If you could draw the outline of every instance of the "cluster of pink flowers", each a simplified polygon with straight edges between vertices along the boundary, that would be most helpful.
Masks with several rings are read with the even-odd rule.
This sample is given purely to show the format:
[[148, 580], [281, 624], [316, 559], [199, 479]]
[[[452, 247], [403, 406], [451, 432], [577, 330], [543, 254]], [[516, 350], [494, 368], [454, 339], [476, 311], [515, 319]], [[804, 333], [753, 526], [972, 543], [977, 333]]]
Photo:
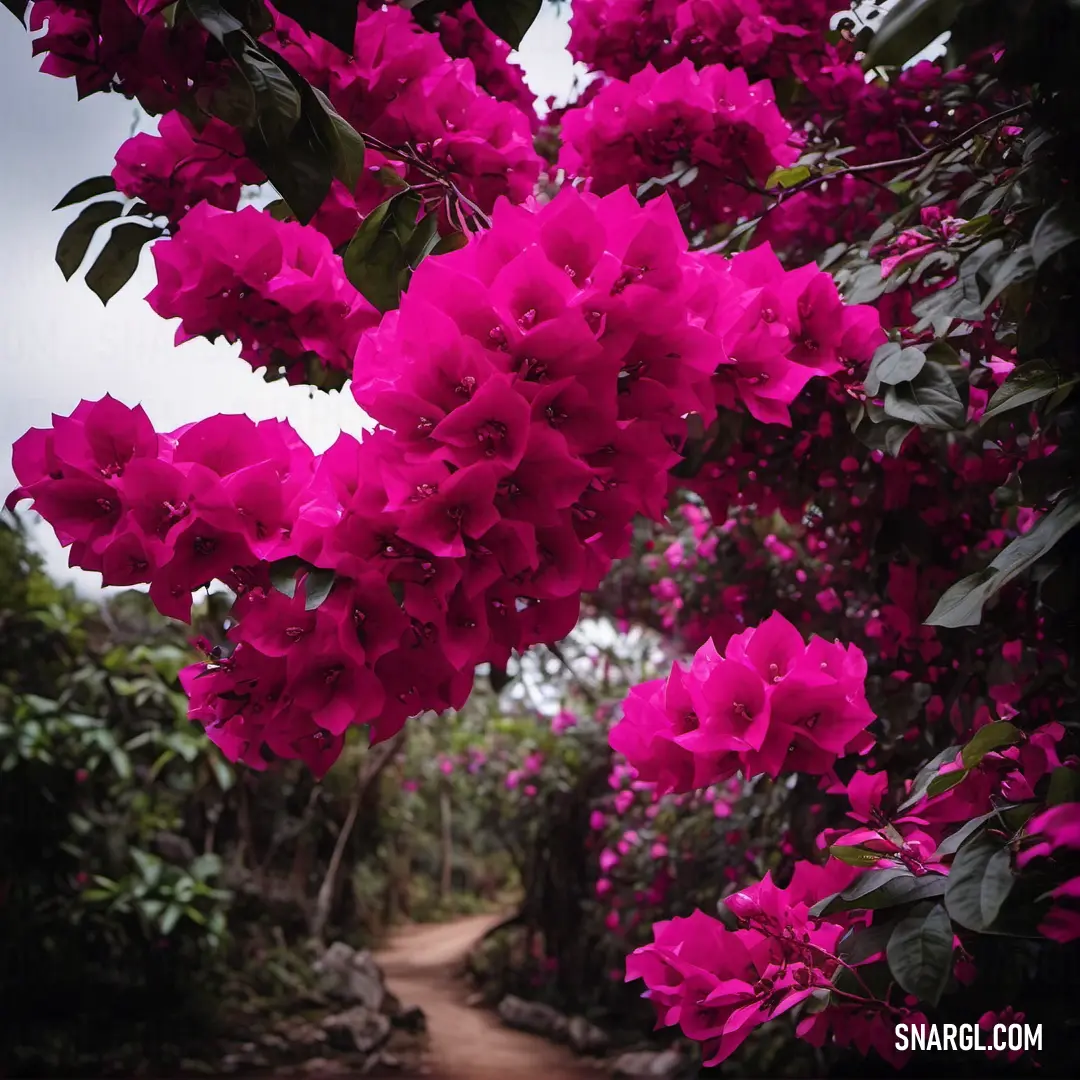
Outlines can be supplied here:
[[570, 176], [587, 177], [591, 190], [604, 195], [630, 181], [640, 183], [666, 173], [683, 172], [670, 189], [689, 202], [692, 222], [699, 226], [732, 221], [761, 201], [754, 189], [762, 187], [776, 167], [790, 165], [798, 158], [795, 135], [778, 110], [769, 82], [749, 83], [745, 71], [715, 64], [698, 71], [686, 61], [660, 74], [651, 65], [625, 82], [611, 81], [583, 108], [568, 112], [562, 126], [564, 144], [558, 163]]
[[866, 729], [875, 718], [865, 699], [866, 660], [859, 648], [813, 638], [807, 646], [798, 630], [777, 613], [758, 626], [731, 637], [722, 657], [711, 640], [700, 648], [687, 670], [675, 664], [668, 678], [640, 684], [631, 691], [623, 706], [623, 719], [611, 730], [610, 744], [627, 758], [644, 780], [655, 782], [661, 790], [684, 791], [726, 779], [741, 770], [747, 777], [764, 773], [774, 778], [789, 770], [824, 776], [840, 755], [865, 752], [874, 744]]
[[176, 344], [201, 335], [242, 342], [240, 355], [256, 369], [264, 367], [296, 383], [308, 379], [303, 360], [313, 355], [327, 367], [348, 371], [362, 331], [378, 323], [378, 313], [350, 283], [327, 238], [318, 231], [283, 221], [249, 206], [233, 214], [203, 201], [188, 213], [176, 235], [156, 242], [152, 249], [159, 281], [146, 299], [162, 318], [181, 318]]
[[[492, 229], [458, 252], [422, 264], [403, 303], [359, 342], [353, 375], [354, 397], [383, 426], [360, 444], [345, 435], [318, 460], [284, 427], [224, 416], [157, 438], [143, 416], [107, 400], [23, 438], [15, 452], [20, 489], [75, 547], [72, 562], [105, 571], [112, 582], [147, 581], [161, 611], [186, 618], [192, 589], [217, 577], [238, 591], [233, 653], [186, 677], [193, 713], [231, 757], [259, 763], [261, 740], [280, 755], [318, 735], [320, 772], [348, 724], [370, 722], [379, 738], [419, 711], [461, 706], [468, 694], [475, 665], [566, 634], [577, 620], [580, 593], [595, 586], [628, 545], [633, 515], [663, 516], [670, 467], [691, 411], [711, 420], [720, 390], [712, 373], [727, 360], [725, 337], [710, 331], [732, 286], [715, 261], [690, 254], [670, 201], [657, 199], [642, 208], [624, 191], [603, 199], [569, 190], [536, 211], [499, 204]], [[268, 362], [289, 338], [333, 364], [374, 316], [342, 279], [325, 237], [250, 209], [231, 214], [200, 203], [173, 238], [155, 247], [161, 281], [149, 299], [159, 313], [182, 316], [181, 335], [221, 332], [241, 337], [251, 362]], [[327, 601], [308, 612], [304, 584], [292, 598], [270, 588], [266, 561], [290, 556], [337, 574]], [[852, 660], [824, 650], [818, 666], [840, 665], [818, 681], [846, 686]], [[110, 425], [133, 432], [125, 443], [105, 434]], [[753, 738], [771, 769], [775, 747]]]
[[440, 41], [448, 54], [453, 58], [470, 60], [475, 68], [477, 85], [497, 101], [513, 103], [531, 120], [534, 127], [538, 127], [539, 119], [535, 107], [536, 98], [527, 85], [520, 67], [509, 60], [511, 48], [493, 33], [477, 15], [471, 0], [454, 11], [442, 13], [439, 17], [438, 32]]
[[[818, 991], [831, 990], [833, 978], [842, 963], [835, 954], [839, 940], [858, 917], [840, 915], [839, 920], [811, 917], [810, 908], [818, 901], [848, 885], [859, 872], [834, 860], [824, 867], [799, 862], [787, 888], [779, 889], [767, 874], [763, 880], [726, 898], [725, 904], [737, 928], [697, 911], [688, 917], [655, 924], [653, 942], [636, 950], [627, 960], [626, 980], [644, 979], [660, 1025], [679, 1026], [687, 1037], [703, 1043], [704, 1064], [711, 1067], [729, 1057], [759, 1025], [783, 1014]], [[862, 1030], [837, 1033], [843, 1041], [861, 1041], [862, 1036], [891, 1060], [895, 1057], [892, 1033], [876, 1003], [867, 997], [855, 1009], [842, 1005], [808, 1017], [799, 1024], [799, 1033], [811, 1041], [845, 1025]], [[905, 1013], [904, 1021], [917, 1024], [925, 1018], [909, 1009], [888, 1011]]]
[[173, 111], [161, 117], [157, 135], [140, 133], [127, 140], [118, 150], [112, 175], [118, 190], [128, 196], [142, 200], [154, 216], [165, 216], [174, 226], [201, 201], [224, 210], [235, 210], [239, 204], [242, 186], [261, 184], [266, 178], [246, 155], [242, 140], [236, 129], [211, 117], [200, 131], [179, 112]]
[[661, 71], [688, 57], [698, 66], [720, 63], [753, 69], [778, 78], [790, 72], [791, 54], [821, 44], [833, 6], [829, 0], [575, 0], [570, 48], [575, 59], [616, 78], [628, 78], [650, 63]]
[[176, 28], [169, 27], [159, 13], [168, 4], [138, 0], [36, 0], [31, 6], [29, 24], [31, 31], [46, 31], [33, 40], [33, 55], [46, 54], [41, 71], [60, 78], [74, 78], [80, 98], [99, 91], [117, 91], [137, 100], [153, 114], [174, 108], [189, 93], [191, 84], [205, 84], [213, 72], [205, 57], [207, 34], [193, 21]]
[[[275, 28], [264, 39], [316, 87], [326, 93], [337, 110], [357, 129], [393, 145], [412, 144], [431, 166], [455, 180], [463, 191], [488, 211], [501, 194], [519, 203], [532, 194], [542, 164], [532, 145], [533, 119], [515, 101], [499, 99], [480, 90], [472, 59], [451, 59], [438, 36], [421, 29], [402, 7], [382, 5], [372, 10], [360, 9], [352, 57], [324, 41], [305, 32], [291, 19], [275, 13]], [[466, 48], [470, 25], [464, 12], [465, 23], [451, 21], [445, 33], [460, 32]]]
[[714, 379], [718, 406], [732, 409], [740, 400], [758, 421], [791, 425], [789, 407], [813, 376], [840, 376], [862, 367], [886, 338], [877, 312], [869, 306], [844, 304], [830, 275], [809, 264], [787, 272], [767, 243], [727, 260], [715, 255], [707, 261], [721, 279], [706, 300], [721, 300], [712, 310], [709, 324], [722, 334], [728, 361]]

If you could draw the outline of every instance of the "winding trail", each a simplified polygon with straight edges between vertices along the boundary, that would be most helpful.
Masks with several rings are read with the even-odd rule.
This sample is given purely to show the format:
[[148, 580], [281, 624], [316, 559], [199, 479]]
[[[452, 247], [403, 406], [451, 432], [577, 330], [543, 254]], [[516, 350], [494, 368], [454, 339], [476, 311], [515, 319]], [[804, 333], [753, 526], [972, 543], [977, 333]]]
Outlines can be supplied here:
[[422, 924], [398, 929], [376, 959], [384, 970], [390, 990], [406, 1005], [418, 1005], [426, 1014], [430, 1043], [430, 1080], [598, 1080], [598, 1069], [577, 1059], [569, 1049], [535, 1036], [504, 1027], [491, 1011], [465, 1005], [465, 987], [459, 978], [460, 967], [471, 948], [502, 917], [486, 915], [463, 918], [442, 924]]

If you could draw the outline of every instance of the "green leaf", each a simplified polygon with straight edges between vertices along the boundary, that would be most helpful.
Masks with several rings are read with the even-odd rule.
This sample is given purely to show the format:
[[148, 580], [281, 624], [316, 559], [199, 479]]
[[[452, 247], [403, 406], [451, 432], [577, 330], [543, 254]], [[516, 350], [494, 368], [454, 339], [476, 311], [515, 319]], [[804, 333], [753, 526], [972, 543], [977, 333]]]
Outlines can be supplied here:
[[1058, 373], [1045, 361], [1033, 360], [1015, 368], [992, 396], [980, 420], [980, 424], [1003, 413], [1032, 403], [1052, 394], [1062, 385]]
[[440, 240], [438, 232], [438, 219], [436, 214], [426, 214], [416, 225], [411, 236], [402, 248], [408, 266], [415, 270], [422, 260], [434, 251]]
[[928, 798], [933, 798], [959, 785], [967, 776], [969, 770], [962, 768], [946, 773], [942, 773], [934, 777], [928, 785], [926, 794]]
[[927, 360], [913, 380], [889, 386], [884, 399], [885, 413], [891, 417], [932, 429], [951, 430], [964, 426], [965, 410], [955, 385], [944, 366]]
[[938, 1004], [952, 973], [953, 929], [949, 914], [941, 903], [930, 905], [920, 905], [896, 925], [886, 947], [886, 958], [892, 974], [903, 989], [917, 998], [934, 1006]]
[[357, 18], [358, 0], [281, 0], [273, 5], [283, 14], [295, 20], [308, 33], [317, 35], [328, 41], [349, 56], [353, 54]]
[[323, 604], [329, 595], [336, 579], [336, 571], [318, 568], [311, 568], [304, 579], [305, 595], [305, 611], [315, 610]]
[[962, 7], [962, 0], [899, 0], [877, 27], [862, 65], [868, 70], [877, 66], [900, 67], [951, 27]]
[[960, 627], [979, 625], [984, 605], [1008, 583], [1033, 565], [1046, 554], [1069, 532], [1080, 523], [1080, 497], [1066, 496], [1026, 534], [1015, 539], [998, 554], [988, 567], [959, 581], [945, 592], [926, 621], [927, 626]]
[[255, 104], [255, 125], [262, 142], [272, 149], [285, 144], [300, 120], [302, 109], [300, 94], [288, 76], [276, 62], [261, 52], [256, 44], [246, 42], [233, 58], [251, 88]]
[[458, 230], [440, 238], [431, 253], [434, 256], [443, 255], [455, 250], [459, 250], [467, 246], [470, 238]]
[[876, 350], [872, 359], [864, 385], [867, 392], [871, 397], [877, 397], [882, 383], [891, 386], [916, 379], [926, 362], [926, 357], [922, 350], [914, 347], [903, 348], [896, 342], [888, 342]]
[[366, 148], [363, 138], [334, 108], [329, 99], [318, 88], [310, 87], [310, 100], [305, 102], [306, 109], [316, 134], [327, 149], [334, 177], [343, 183], [350, 192], [354, 191], [363, 173]]
[[168, 936], [176, 926], [183, 913], [183, 905], [171, 902], [165, 909], [161, 917], [159, 925], [162, 934]]
[[216, 0], [186, 0], [186, 5], [194, 17], [213, 38], [223, 45], [229, 35], [243, 32], [244, 28], [243, 23], [230, 13]]
[[474, 6], [477, 16], [498, 36], [515, 49], [519, 47], [523, 38], [537, 17], [543, 4], [543, 0], [474, 0]]
[[146, 243], [161, 236], [164, 230], [131, 222], [121, 224], [114, 228], [97, 259], [86, 274], [86, 283], [105, 305], [130, 278], [137, 269], [142, 249]]
[[307, 562], [297, 556], [289, 556], [270, 563], [269, 568], [270, 578], [272, 587], [290, 598], [294, 597], [297, 586], [296, 575], [298, 571], [309, 566]]
[[1035, 265], [1029, 245], [1021, 244], [996, 266], [991, 277], [989, 290], [981, 297], [981, 305], [983, 309], [989, 308], [993, 301], [1009, 286], [1034, 274]]
[[86, 255], [88, 249], [98, 228], [107, 222], [120, 216], [125, 205], [119, 201], [110, 200], [91, 204], [83, 209], [75, 220], [63, 233], [58, 243], [55, 259], [65, 278], [69, 280], [78, 269]]
[[964, 766], [969, 769], [976, 767], [988, 753], [1001, 747], [1012, 745], [1021, 740], [1022, 734], [1019, 729], [1010, 723], [1002, 721], [988, 724], [981, 728], [963, 748], [961, 752], [961, 759]]
[[410, 268], [406, 248], [416, 228], [416, 216], [420, 199], [411, 191], [403, 191], [382, 202], [365, 218], [343, 256], [344, 269], [351, 283], [379, 310], [384, 311], [397, 307], [401, 292], [407, 284]]
[[1074, 206], [1067, 206], [1060, 203], [1047, 211], [1040, 219], [1036, 225], [1029, 244], [1035, 266], [1038, 270], [1053, 256], [1073, 243], [1080, 238], [1080, 223]]
[[768, 191], [778, 187], [785, 189], [792, 187], [804, 182], [812, 176], [811, 169], [805, 165], [796, 165], [788, 168], [778, 168], [768, 177], [765, 186]]
[[866, 871], [850, 888], [810, 908], [810, 914], [817, 916], [852, 910], [876, 910], [943, 895], [945, 891], [947, 880], [943, 875], [933, 874], [917, 876], [907, 869], [900, 867]]
[[73, 187], [56, 205], [53, 209], [56, 210], [83, 202], [96, 196], [117, 190], [111, 175], [90, 178], [81, 182]]
[[939, 859], [950, 854], [954, 854], [965, 841], [986, 825], [992, 819], [997, 818], [997, 811], [992, 811], [969, 820], [955, 832], [944, 838], [935, 850], [935, 857]]
[[1073, 769], [1066, 766], [1061, 766], [1054, 769], [1051, 775], [1046, 797], [1047, 806], [1056, 806], [1064, 803], [1080, 801], [1080, 773]]
[[1007, 846], [987, 835], [981, 835], [959, 848], [951, 866], [945, 900], [949, 915], [959, 924], [974, 931], [983, 931], [993, 924], [1005, 900], [1011, 891], [1015, 878], [1011, 868], [1011, 855]]
[[837, 956], [849, 965], [859, 965], [875, 955], [884, 951], [895, 927], [896, 923], [883, 917], [880, 922], [877, 918], [869, 927], [857, 927], [846, 932], [837, 944]]
[[956, 745], [946, 748], [920, 769], [912, 786], [911, 792], [898, 809], [901, 812], [908, 810], [922, 799], [926, 794], [930, 784], [938, 774], [941, 767], [946, 763], [954, 760], [959, 749]]
[[279, 198], [271, 202], [264, 207], [263, 210], [276, 220], [283, 221], [293, 219], [295, 216], [285, 200]]
[[849, 865], [863, 867], [872, 866], [886, 857], [880, 852], [875, 852], [860, 846], [832, 845], [827, 849], [830, 855]]

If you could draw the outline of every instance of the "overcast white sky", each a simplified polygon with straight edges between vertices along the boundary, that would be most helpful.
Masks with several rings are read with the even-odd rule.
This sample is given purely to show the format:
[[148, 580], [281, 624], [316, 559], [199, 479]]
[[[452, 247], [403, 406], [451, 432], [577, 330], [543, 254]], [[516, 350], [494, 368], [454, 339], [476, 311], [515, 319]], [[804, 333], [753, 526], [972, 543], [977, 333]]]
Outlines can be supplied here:
[[[358, 433], [364, 419], [349, 395], [311, 393], [303, 388], [263, 383], [228, 345], [195, 340], [173, 348], [174, 324], [156, 316], [143, 299], [154, 283], [152, 260], [146, 252], [136, 277], [105, 307], [78, 277], [66, 283], [53, 259], [57, 239], [77, 211], [50, 210], [77, 181], [111, 171], [115, 151], [130, 134], [135, 116], [132, 104], [115, 95], [98, 94], [77, 102], [74, 82], [39, 74], [29, 40], [6, 11], [0, 14], [0, 100], [7, 103], [0, 126], [0, 360], [0, 503], [16, 482], [10, 466], [10, 446], [29, 426], [49, 427], [51, 413], [69, 414], [81, 399], [96, 400], [108, 392], [128, 404], [142, 403], [158, 430], [168, 430], [215, 413], [246, 413], [254, 418], [287, 417], [317, 452], [325, 449], [342, 429]], [[522, 46], [520, 57], [531, 88], [543, 99], [551, 93], [563, 98], [572, 83], [574, 67], [567, 51], [569, 4], [560, 14], [547, 4]], [[81, 592], [92, 596], [100, 592], [100, 575], [67, 569], [67, 556], [46, 526], [34, 530], [37, 543], [55, 577], [75, 581]]]

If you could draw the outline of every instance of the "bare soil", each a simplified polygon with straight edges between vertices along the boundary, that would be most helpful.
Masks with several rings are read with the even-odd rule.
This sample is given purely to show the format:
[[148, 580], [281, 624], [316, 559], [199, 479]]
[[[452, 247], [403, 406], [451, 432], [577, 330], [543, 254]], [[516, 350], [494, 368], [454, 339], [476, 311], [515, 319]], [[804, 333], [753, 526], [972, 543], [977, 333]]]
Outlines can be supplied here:
[[[426, 1015], [430, 1043], [429, 1060], [418, 1074], [429, 1080], [599, 1080], [598, 1066], [577, 1059], [569, 1049], [533, 1035], [505, 1028], [491, 1011], [466, 1005], [468, 990], [460, 976], [465, 957], [484, 932], [501, 920], [499, 916], [488, 915], [462, 918], [448, 923], [415, 925], [399, 929], [377, 958], [385, 973], [389, 988], [404, 1005], [418, 1005]], [[412, 1074], [397, 1072], [399, 1080], [412, 1080]]]

